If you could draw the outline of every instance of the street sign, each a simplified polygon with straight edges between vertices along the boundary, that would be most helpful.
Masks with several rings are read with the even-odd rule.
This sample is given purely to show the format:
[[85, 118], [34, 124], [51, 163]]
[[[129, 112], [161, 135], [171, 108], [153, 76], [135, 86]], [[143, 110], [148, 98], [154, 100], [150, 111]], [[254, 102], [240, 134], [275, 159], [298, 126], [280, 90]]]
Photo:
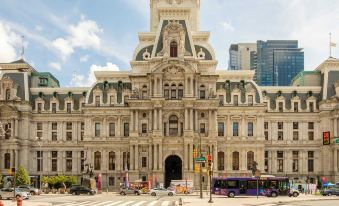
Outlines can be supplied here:
[[339, 144], [339, 138], [336, 138], [335, 140], [335, 144]]
[[195, 173], [198, 173], [200, 170], [200, 165], [199, 164], [195, 164]]
[[206, 158], [204, 157], [197, 157], [196, 159], [196, 163], [205, 163], [206, 162]]

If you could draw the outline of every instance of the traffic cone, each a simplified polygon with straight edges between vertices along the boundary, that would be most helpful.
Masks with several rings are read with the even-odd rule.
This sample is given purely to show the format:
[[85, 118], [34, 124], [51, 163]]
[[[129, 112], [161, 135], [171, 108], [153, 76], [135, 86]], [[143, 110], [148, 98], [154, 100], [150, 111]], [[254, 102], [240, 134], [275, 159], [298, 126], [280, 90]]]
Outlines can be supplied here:
[[4, 206], [3, 202], [0, 200], [0, 206]]
[[17, 206], [22, 206], [22, 198], [20, 196], [17, 200]]

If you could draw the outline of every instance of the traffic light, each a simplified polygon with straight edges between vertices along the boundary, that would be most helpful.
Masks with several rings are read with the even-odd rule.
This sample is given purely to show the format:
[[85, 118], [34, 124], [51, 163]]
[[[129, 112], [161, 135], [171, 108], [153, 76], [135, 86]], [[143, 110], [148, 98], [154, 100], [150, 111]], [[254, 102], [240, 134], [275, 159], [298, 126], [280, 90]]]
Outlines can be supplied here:
[[212, 169], [212, 156], [211, 155], [207, 155], [208, 165], [208, 170], [211, 171]]
[[196, 147], [193, 151], [193, 158], [197, 158], [197, 150]]

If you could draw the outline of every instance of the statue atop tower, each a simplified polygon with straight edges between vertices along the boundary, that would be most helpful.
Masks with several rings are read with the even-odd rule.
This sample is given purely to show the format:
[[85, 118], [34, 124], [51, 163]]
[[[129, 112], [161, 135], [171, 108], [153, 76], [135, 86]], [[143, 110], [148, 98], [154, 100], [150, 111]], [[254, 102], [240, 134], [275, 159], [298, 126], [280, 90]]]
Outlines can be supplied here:
[[190, 25], [190, 29], [193, 31], [199, 31], [199, 20], [200, 4], [200, 0], [150, 0], [150, 31], [155, 32], [161, 19], [166, 20], [187, 20]]

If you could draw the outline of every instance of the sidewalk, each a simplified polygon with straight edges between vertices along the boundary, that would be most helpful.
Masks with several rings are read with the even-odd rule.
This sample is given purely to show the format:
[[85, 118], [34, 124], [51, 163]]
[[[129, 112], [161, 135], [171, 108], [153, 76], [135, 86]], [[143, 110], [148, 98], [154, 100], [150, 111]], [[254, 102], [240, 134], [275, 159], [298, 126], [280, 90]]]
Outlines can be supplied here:
[[[22, 204], [22, 206], [52, 206], [52, 204], [51, 203], [41, 202], [33, 202], [25, 200], [24, 200]], [[10, 200], [2, 200], [2, 201], [4, 205], [5, 206], [17, 206], [17, 202], [16, 201], [14, 202]]]
[[204, 206], [208, 205], [219, 206], [223, 206], [227, 205], [234, 206], [244, 206], [253, 205], [281, 203], [287, 203], [303, 201], [324, 200], [339, 200], [339, 197], [327, 197], [312, 195], [299, 195], [301, 196], [295, 198], [293, 197], [281, 196], [276, 198], [272, 198], [260, 196], [259, 196], [258, 200], [256, 197], [238, 197], [232, 198], [217, 196], [213, 196], [212, 201], [213, 199], [213, 204], [208, 203], [209, 199], [209, 197], [205, 195], [204, 196], [203, 200], [198, 197], [186, 197], [180, 196], [181, 199], [182, 197], [183, 205], [186, 206]]

